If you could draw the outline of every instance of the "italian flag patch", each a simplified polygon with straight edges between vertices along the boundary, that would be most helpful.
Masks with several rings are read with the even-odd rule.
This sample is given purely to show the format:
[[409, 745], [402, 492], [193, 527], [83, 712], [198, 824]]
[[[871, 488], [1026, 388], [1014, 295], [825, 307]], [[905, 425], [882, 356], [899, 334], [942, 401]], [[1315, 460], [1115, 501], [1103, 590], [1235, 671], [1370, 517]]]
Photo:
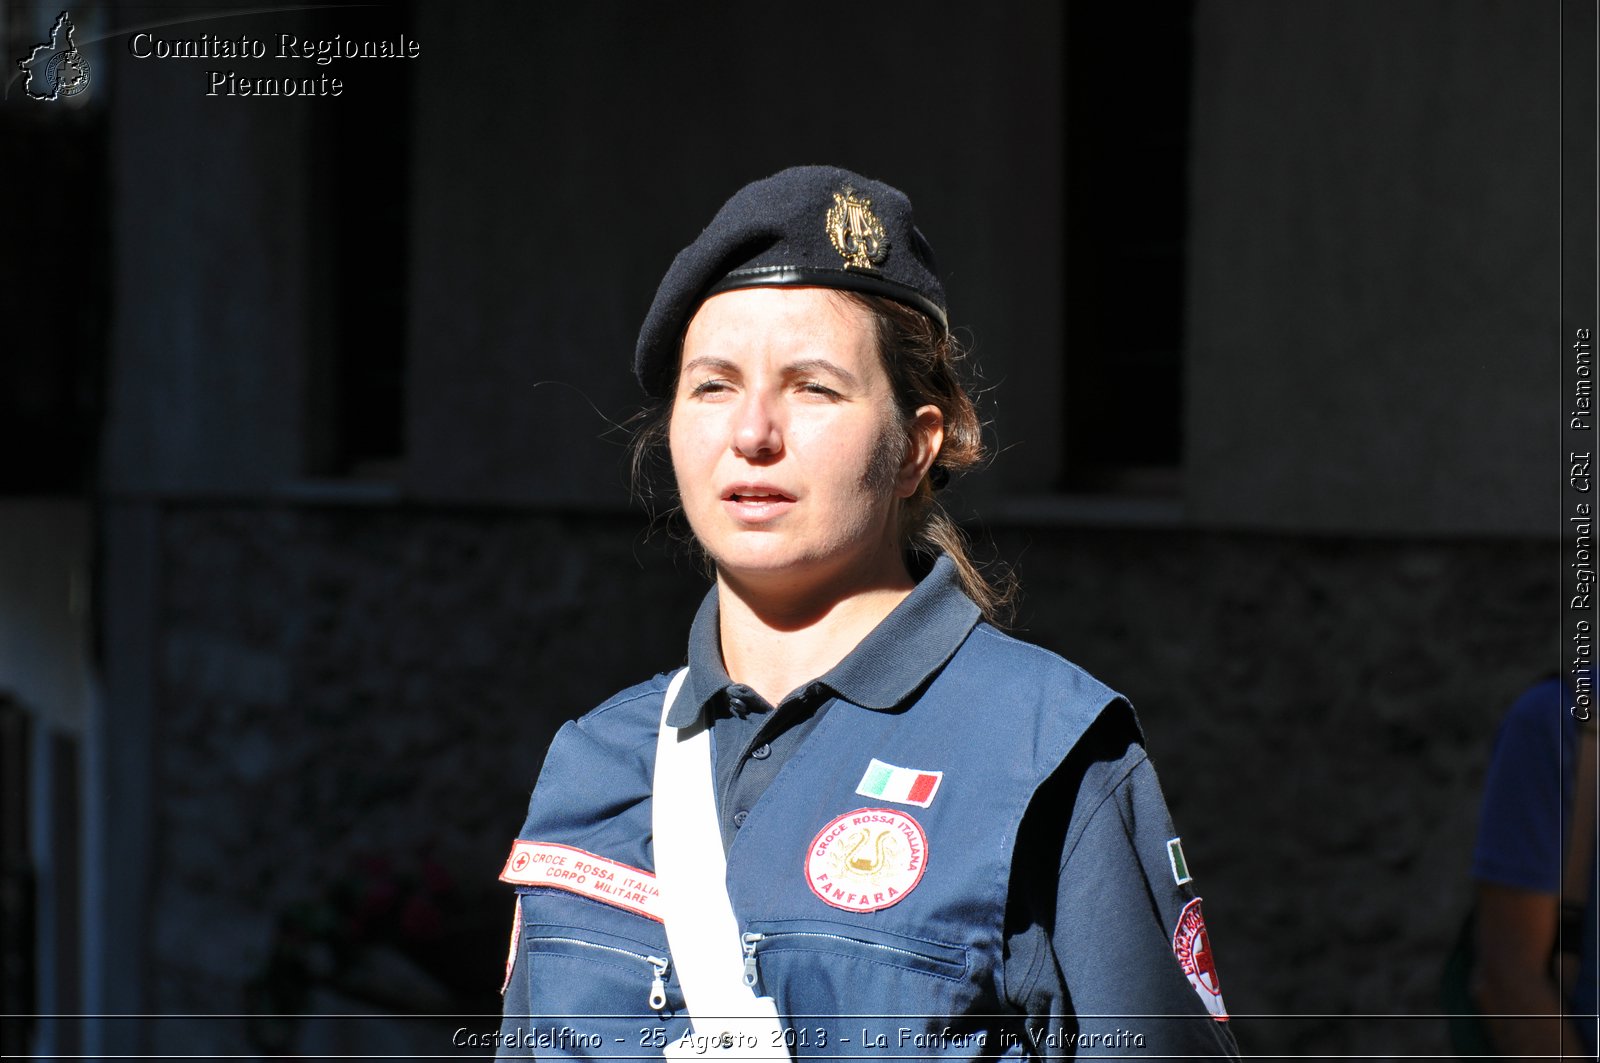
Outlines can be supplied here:
[[855, 791], [861, 795], [926, 808], [930, 806], [942, 780], [942, 772], [903, 768], [873, 758]]

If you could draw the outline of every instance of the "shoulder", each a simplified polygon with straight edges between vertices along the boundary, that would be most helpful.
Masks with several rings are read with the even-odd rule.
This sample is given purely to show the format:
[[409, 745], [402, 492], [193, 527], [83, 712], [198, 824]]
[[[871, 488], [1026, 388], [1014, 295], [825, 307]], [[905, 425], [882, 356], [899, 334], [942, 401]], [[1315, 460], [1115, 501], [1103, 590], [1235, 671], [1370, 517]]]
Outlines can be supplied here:
[[621, 691], [584, 716], [563, 726], [552, 742], [530, 800], [527, 816], [519, 838], [569, 845], [638, 867], [650, 867], [645, 841], [649, 836], [649, 800], [662, 702], [670, 677], [664, 674]]
[[1050, 877], [1063, 867], [1087, 834], [1097, 831], [1131, 831], [1139, 810], [1166, 806], [1131, 710], [1122, 702], [1114, 702], [1090, 723], [1067, 756], [1034, 795], [1020, 832], [1026, 851], [1035, 852], [1037, 859], [1028, 861], [1039, 875]]
[[618, 692], [568, 726], [602, 737], [624, 742], [634, 738], [646, 738], [653, 743], [660, 720], [664, 696], [674, 673], [665, 672]]
[[1152, 840], [1163, 843], [1172, 836], [1170, 816], [1154, 767], [1142, 748], [1130, 744], [1118, 755], [1109, 755], [1093, 764], [1085, 774], [1079, 793], [1079, 807], [1075, 807], [1062, 860], [1063, 867], [1067, 864], [1086, 837], [1094, 840], [1085, 848], [1091, 852], [1108, 837], [1119, 837], [1140, 845]]
[[602, 768], [613, 776], [631, 766], [647, 776], [653, 767], [655, 746], [664, 696], [671, 675], [662, 674], [618, 693], [581, 717], [563, 725], [551, 743], [535, 792], [561, 780], [565, 783], [576, 782]]
[[1547, 720], [1549, 709], [1563, 705], [1566, 695], [1566, 685], [1561, 678], [1552, 676], [1532, 685], [1520, 695], [1508, 710], [1506, 718], [1508, 722], [1514, 721], [1519, 725], [1528, 724], [1537, 719]]
[[1138, 725], [1131, 705], [1125, 697], [1080, 666], [1043, 647], [1011, 636], [984, 622], [977, 625], [946, 669], [981, 695], [984, 705], [1017, 718], [1032, 718], [1048, 731], [1059, 730], [1075, 737], [1083, 734], [1109, 708], [1114, 708]]
[[966, 668], [986, 674], [987, 678], [1002, 680], [1009, 687], [1035, 687], [1042, 693], [1051, 693], [1105, 702], [1121, 696], [1081, 667], [1045, 648], [1019, 639], [984, 622], [977, 625], [952, 661], [952, 666]]
[[1495, 747], [1497, 757], [1518, 754], [1536, 754], [1555, 755], [1561, 744], [1564, 731], [1575, 723], [1566, 705], [1566, 686], [1560, 678], [1552, 677], [1538, 683], [1524, 691], [1505, 713], [1496, 732]]
[[1505, 714], [1496, 733], [1484, 781], [1472, 868], [1474, 879], [1546, 893], [1559, 891], [1562, 837], [1561, 822], [1573, 765], [1571, 737], [1576, 724], [1567, 708], [1565, 688], [1558, 678], [1540, 682], [1523, 693]]

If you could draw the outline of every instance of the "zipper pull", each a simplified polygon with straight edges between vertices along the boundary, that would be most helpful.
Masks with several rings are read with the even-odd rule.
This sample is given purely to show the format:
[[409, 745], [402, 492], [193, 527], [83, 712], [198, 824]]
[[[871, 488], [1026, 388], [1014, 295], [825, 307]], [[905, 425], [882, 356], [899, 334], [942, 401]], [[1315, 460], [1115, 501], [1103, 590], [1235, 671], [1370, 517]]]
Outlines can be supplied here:
[[664, 958], [648, 956], [646, 958], [652, 965], [654, 969], [654, 974], [650, 989], [648, 1004], [651, 1009], [660, 1012], [666, 1009], [666, 998], [664, 981], [669, 967], [669, 960]]
[[756, 952], [757, 943], [763, 939], [764, 935], [760, 933], [743, 933], [742, 938], [744, 960], [743, 981], [746, 986], [753, 988], [757, 985], [758, 979]]

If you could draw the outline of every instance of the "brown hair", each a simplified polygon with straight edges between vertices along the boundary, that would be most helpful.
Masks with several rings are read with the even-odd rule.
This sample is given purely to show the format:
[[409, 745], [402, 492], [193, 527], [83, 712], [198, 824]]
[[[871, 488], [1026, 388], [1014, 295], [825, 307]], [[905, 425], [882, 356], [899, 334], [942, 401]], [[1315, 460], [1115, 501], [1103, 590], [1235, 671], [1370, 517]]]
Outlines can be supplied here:
[[[944, 440], [937, 460], [911, 496], [902, 501], [897, 520], [904, 552], [913, 571], [926, 570], [942, 552], [954, 561], [962, 590], [978, 605], [985, 619], [999, 626], [1009, 619], [1015, 591], [1014, 575], [1007, 571], [991, 583], [971, 557], [966, 535], [939, 502], [934, 492], [950, 477], [978, 465], [984, 457], [981, 420], [960, 375], [967, 355], [951, 334], [921, 311], [885, 297], [840, 290], [838, 296], [867, 311], [875, 322], [880, 357], [891, 381], [896, 409], [902, 423], [909, 423], [918, 407], [936, 405], [944, 419]], [[674, 368], [672, 385], [634, 418], [639, 425], [630, 443], [634, 492], [658, 520], [681, 516], [666, 445], [677, 375]]]

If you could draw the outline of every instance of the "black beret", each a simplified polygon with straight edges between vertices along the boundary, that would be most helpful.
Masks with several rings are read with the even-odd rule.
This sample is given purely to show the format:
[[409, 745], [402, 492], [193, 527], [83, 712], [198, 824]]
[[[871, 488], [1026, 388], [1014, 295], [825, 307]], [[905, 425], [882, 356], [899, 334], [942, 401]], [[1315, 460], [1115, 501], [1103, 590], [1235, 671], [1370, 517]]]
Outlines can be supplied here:
[[828, 287], [884, 296], [914, 307], [947, 328], [945, 294], [936, 272], [932, 249], [913, 222], [911, 202], [900, 190], [839, 167], [794, 167], [744, 187], [728, 200], [698, 237], [677, 256], [661, 282], [641, 330], [634, 359], [635, 374], [648, 395], [662, 396], [671, 385], [682, 335], [699, 304], [711, 295], [734, 289], [763, 286]]

